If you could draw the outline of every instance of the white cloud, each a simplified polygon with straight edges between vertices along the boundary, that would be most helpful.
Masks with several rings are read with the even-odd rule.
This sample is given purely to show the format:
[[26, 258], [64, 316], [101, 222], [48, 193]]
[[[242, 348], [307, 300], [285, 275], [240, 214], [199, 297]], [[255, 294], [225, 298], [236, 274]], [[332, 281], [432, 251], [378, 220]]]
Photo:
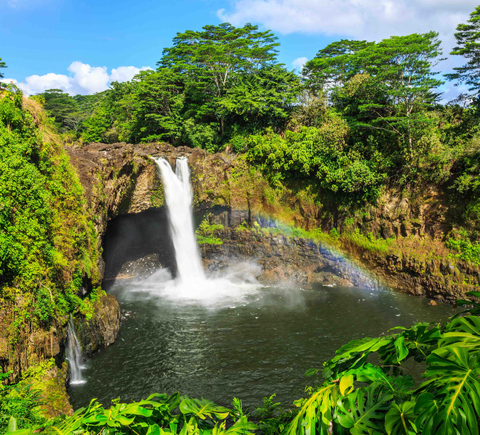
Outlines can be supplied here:
[[308, 58], [306, 57], [299, 57], [292, 62], [292, 64], [296, 71], [301, 72], [303, 68], [303, 67], [308, 60]]
[[110, 81], [114, 81], [121, 82], [130, 81], [135, 75], [139, 73], [139, 71], [153, 69], [149, 67], [138, 68], [131, 66], [123, 66], [115, 69], [112, 69], [110, 77]]
[[286, 34], [297, 32], [302, 33], [332, 35], [371, 40], [378, 40], [395, 35], [405, 35], [411, 33], [424, 33], [431, 30], [439, 31], [441, 39], [445, 41], [445, 46], [449, 51], [454, 43], [453, 34], [457, 25], [465, 21], [477, 5], [479, 0], [284, 0], [234, 0], [231, 10], [222, 9], [216, 12], [219, 18], [238, 26], [250, 22], [260, 24], [274, 31]]
[[110, 78], [106, 67], [95, 67], [76, 61], [71, 64], [67, 69], [74, 74], [74, 75], [71, 81], [72, 87], [77, 88], [79, 91], [74, 93], [89, 94], [102, 91], [107, 89]]
[[79, 94], [91, 94], [102, 91], [107, 89], [110, 83], [114, 81], [122, 82], [131, 80], [139, 71], [152, 68], [148, 67], [139, 68], [132, 66], [122, 66], [111, 70], [110, 75], [106, 67], [94, 67], [75, 60], [68, 68], [71, 74], [70, 76], [61, 74], [51, 73], [43, 75], [34, 75], [26, 77], [24, 81], [20, 82], [13, 79], [3, 79], [2, 81], [9, 83], [12, 81], [27, 95], [31, 95], [43, 92], [48, 89], [60, 89], [72, 95]]

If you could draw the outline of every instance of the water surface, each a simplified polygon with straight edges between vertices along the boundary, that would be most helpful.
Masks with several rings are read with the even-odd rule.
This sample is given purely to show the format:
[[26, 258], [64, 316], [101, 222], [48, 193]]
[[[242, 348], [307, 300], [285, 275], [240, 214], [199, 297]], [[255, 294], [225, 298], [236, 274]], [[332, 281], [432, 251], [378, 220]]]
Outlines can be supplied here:
[[245, 286], [241, 291], [217, 301], [186, 300], [171, 293], [153, 291], [149, 283], [118, 281], [111, 290], [119, 299], [122, 309], [132, 311], [136, 314], [122, 325], [118, 341], [89, 360], [83, 374], [87, 382], [82, 385], [72, 385], [69, 390], [74, 407], [84, 406], [94, 397], [108, 407], [110, 400], [120, 397], [124, 401], [139, 400], [154, 392], [179, 393], [195, 397], [205, 397], [223, 405], [230, 405], [232, 397], [239, 397], [247, 407], [260, 406], [262, 397], [276, 393], [278, 400], [287, 405], [304, 394], [304, 388], [310, 379], [304, 377], [305, 370], [313, 367], [320, 368], [323, 361], [333, 357], [334, 351], [349, 340], [366, 336], [377, 336], [398, 325], [409, 326], [419, 321], [435, 322], [444, 320], [453, 313], [448, 305], [428, 306], [426, 300], [388, 291], [373, 291], [354, 288], [322, 287], [312, 290], [292, 288]]

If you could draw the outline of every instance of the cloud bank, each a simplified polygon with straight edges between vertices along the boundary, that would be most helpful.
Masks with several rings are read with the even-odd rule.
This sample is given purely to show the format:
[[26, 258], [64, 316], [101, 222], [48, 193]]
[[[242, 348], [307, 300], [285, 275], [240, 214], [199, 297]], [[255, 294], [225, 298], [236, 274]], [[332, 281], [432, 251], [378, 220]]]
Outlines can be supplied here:
[[152, 69], [149, 67], [138, 68], [133, 66], [122, 66], [117, 68], [113, 68], [109, 74], [107, 67], [94, 67], [75, 60], [68, 68], [70, 75], [51, 73], [43, 75], [33, 75], [25, 78], [23, 82], [7, 78], [0, 80], [7, 83], [12, 82], [18, 86], [26, 95], [31, 95], [43, 92], [48, 89], [60, 89], [72, 95], [81, 94], [91, 94], [106, 90], [111, 82], [115, 81], [122, 82], [129, 81], [142, 70]]
[[404, 35], [412, 33], [423, 33], [433, 30], [438, 31], [447, 48], [452, 48], [454, 39], [453, 34], [457, 25], [465, 21], [477, 5], [479, 0], [310, 0], [233, 0], [231, 9], [222, 9], [216, 12], [219, 18], [238, 26], [248, 22], [257, 23], [282, 34], [299, 33], [320, 34], [371, 40], [378, 40], [395, 35]]

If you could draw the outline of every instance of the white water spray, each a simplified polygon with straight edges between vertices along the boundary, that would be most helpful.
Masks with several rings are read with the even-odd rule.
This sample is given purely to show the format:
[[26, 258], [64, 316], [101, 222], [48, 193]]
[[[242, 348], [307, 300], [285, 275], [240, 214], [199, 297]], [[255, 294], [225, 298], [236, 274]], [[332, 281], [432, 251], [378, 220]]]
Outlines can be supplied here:
[[176, 161], [176, 172], [174, 173], [168, 161], [162, 158], [157, 158], [156, 161], [160, 169], [164, 186], [165, 198], [168, 210], [171, 235], [175, 250], [175, 256], [177, 267], [177, 280], [183, 284], [195, 286], [201, 285], [206, 280], [196, 242], [191, 208], [192, 204], [193, 194], [190, 185], [188, 162], [187, 158], [178, 158]]
[[68, 333], [66, 354], [66, 358], [69, 362], [70, 374], [70, 385], [82, 384], [86, 382], [82, 376], [81, 370], [84, 368], [82, 358], [80, 345], [75, 330], [71, 317], [68, 323]]
[[192, 210], [193, 193], [190, 184], [188, 162], [187, 158], [177, 158], [176, 163], [176, 169], [174, 173], [168, 161], [162, 158], [154, 158], [159, 167], [164, 187], [165, 203], [168, 211], [170, 231], [174, 247], [177, 267], [177, 275], [174, 281], [165, 270], [160, 270], [145, 280], [138, 283], [139, 289], [164, 296], [170, 299], [213, 305], [221, 301], [242, 298], [259, 288], [258, 283], [255, 278], [260, 272], [260, 268], [257, 264], [246, 263], [227, 271], [221, 276], [206, 278], [196, 241], [193, 223]]

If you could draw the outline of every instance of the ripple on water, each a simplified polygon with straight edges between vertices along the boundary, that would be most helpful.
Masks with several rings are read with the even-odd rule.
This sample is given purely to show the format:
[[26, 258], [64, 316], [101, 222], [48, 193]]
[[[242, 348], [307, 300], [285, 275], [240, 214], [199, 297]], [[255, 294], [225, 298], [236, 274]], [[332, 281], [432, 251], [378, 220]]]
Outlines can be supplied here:
[[[205, 397], [228, 406], [233, 397], [240, 397], [246, 406], [260, 406], [262, 397], [277, 393], [277, 399], [287, 404], [304, 395], [304, 387], [311, 379], [303, 377], [306, 370], [313, 367], [321, 367], [322, 362], [334, 356], [334, 351], [351, 339], [367, 336], [377, 336], [398, 325], [409, 326], [417, 321], [441, 321], [451, 315], [451, 307], [444, 305], [430, 306], [422, 299], [386, 291], [375, 291], [352, 288], [319, 288], [315, 290], [305, 290], [297, 288], [262, 287], [257, 284], [238, 285], [230, 278], [228, 290], [220, 289], [218, 299], [212, 296], [205, 299], [183, 298], [173, 290], [174, 286], [169, 277], [162, 272], [158, 283], [151, 280], [116, 284], [112, 290], [117, 296], [123, 308], [136, 312], [134, 316], [122, 325], [119, 338], [115, 344], [94, 356], [88, 363], [84, 373], [87, 384], [71, 386], [69, 392], [75, 407], [84, 406], [95, 396], [107, 406], [110, 400], [120, 396], [124, 400], [139, 400], [154, 392], [180, 393], [195, 397]], [[220, 285], [227, 277], [217, 276], [213, 286]]]

